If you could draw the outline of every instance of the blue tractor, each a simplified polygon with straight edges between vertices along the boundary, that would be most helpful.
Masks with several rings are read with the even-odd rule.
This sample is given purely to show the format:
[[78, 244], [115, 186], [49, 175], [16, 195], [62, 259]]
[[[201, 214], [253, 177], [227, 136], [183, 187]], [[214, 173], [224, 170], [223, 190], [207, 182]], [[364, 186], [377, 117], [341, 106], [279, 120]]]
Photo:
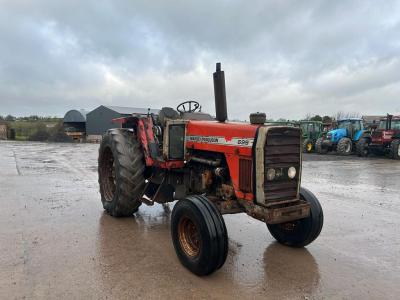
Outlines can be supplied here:
[[360, 138], [370, 133], [364, 129], [362, 118], [348, 118], [346, 119], [342, 119], [337, 121], [337, 128], [328, 132], [318, 139], [316, 143], [316, 148], [317, 152], [321, 154], [325, 154], [329, 151], [333, 151], [336, 150], [338, 154], [343, 155], [350, 155], [356, 148], [356, 144]]

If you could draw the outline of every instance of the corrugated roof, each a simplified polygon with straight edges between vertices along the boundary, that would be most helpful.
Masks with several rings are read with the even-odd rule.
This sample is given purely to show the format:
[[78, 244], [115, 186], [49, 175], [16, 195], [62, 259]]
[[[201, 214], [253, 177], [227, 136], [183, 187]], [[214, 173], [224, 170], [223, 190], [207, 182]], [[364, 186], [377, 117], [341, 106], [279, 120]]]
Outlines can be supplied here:
[[[103, 106], [105, 107], [116, 112], [120, 114], [124, 114], [128, 115], [133, 114], [147, 114], [148, 112], [148, 108], [127, 107], [115, 106]], [[158, 109], [150, 109], [150, 113], [156, 114], [160, 113]]]

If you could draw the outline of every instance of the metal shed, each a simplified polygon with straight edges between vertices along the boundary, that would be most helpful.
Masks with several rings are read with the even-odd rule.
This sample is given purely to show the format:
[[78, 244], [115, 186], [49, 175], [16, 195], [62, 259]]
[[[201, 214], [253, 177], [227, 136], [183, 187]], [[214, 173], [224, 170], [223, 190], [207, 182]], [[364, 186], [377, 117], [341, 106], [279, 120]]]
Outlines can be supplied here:
[[83, 110], [69, 110], [65, 115], [63, 120], [64, 130], [67, 135], [71, 137], [75, 140], [80, 141], [84, 140], [84, 139], [86, 135], [86, 119], [87, 111]]
[[[129, 116], [133, 114], [148, 114], [148, 108], [127, 107], [113, 106], [107, 106], [101, 105], [87, 114], [86, 117], [86, 133], [89, 140], [99, 140], [105, 131], [109, 129], [118, 127], [118, 124], [113, 123], [112, 119]], [[150, 113], [158, 114], [159, 110], [154, 109], [150, 109]]]

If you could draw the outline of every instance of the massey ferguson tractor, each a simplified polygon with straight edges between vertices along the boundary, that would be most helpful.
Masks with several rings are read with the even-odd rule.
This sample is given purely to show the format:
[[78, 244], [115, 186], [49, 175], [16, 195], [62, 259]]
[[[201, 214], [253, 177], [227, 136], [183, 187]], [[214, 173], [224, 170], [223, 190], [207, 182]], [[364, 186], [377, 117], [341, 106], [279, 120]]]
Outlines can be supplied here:
[[395, 116], [388, 114], [386, 117], [381, 119], [378, 128], [369, 135], [362, 138], [358, 141], [357, 147], [357, 151], [358, 155], [363, 157], [368, 156], [369, 153], [378, 154], [389, 154], [389, 157], [393, 159], [400, 159], [400, 116]]
[[171, 232], [174, 248], [181, 263], [192, 272], [198, 275], [207, 275], [220, 268], [225, 262], [228, 251], [228, 235], [222, 214], [244, 213], [265, 223], [272, 236], [279, 242], [290, 247], [304, 247], [319, 237], [323, 224], [323, 211], [317, 198], [308, 190], [301, 186], [302, 158], [301, 129], [287, 126], [266, 126], [264, 113], [250, 115], [251, 123], [227, 122], [227, 114], [224, 71], [221, 71], [221, 64], [217, 63], [216, 71], [213, 75], [216, 113], [216, 117], [199, 112], [200, 104], [194, 101], [187, 101], [178, 105], [176, 110], [164, 106], [158, 114], [134, 115], [116, 120], [121, 128], [108, 130], [104, 135], [99, 150], [98, 168], [101, 199], [104, 209], [113, 217], [132, 216], [142, 204], [150, 205], [177, 201], [173, 208], [171, 219]]

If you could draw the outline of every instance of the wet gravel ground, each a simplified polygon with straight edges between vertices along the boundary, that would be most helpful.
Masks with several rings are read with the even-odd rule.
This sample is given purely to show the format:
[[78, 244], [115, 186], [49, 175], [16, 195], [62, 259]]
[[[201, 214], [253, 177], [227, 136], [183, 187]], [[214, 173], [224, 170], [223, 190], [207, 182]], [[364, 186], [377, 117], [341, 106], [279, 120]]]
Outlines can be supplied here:
[[211, 276], [199, 278], [182, 267], [175, 254], [169, 232], [170, 206], [142, 207], [133, 218], [114, 219], [103, 212], [98, 191], [97, 176], [97, 144], [55, 144], [12, 142], [0, 142], [0, 299], [114, 299], [118, 298], [177, 299], [185, 298], [224, 299], [400, 299], [400, 162], [387, 159], [306, 155], [304, 159], [302, 184], [318, 196], [324, 209], [325, 223], [321, 236], [305, 249], [292, 249], [277, 244], [268, 232], [266, 225], [243, 214], [224, 216], [228, 228], [230, 249], [225, 265]]

